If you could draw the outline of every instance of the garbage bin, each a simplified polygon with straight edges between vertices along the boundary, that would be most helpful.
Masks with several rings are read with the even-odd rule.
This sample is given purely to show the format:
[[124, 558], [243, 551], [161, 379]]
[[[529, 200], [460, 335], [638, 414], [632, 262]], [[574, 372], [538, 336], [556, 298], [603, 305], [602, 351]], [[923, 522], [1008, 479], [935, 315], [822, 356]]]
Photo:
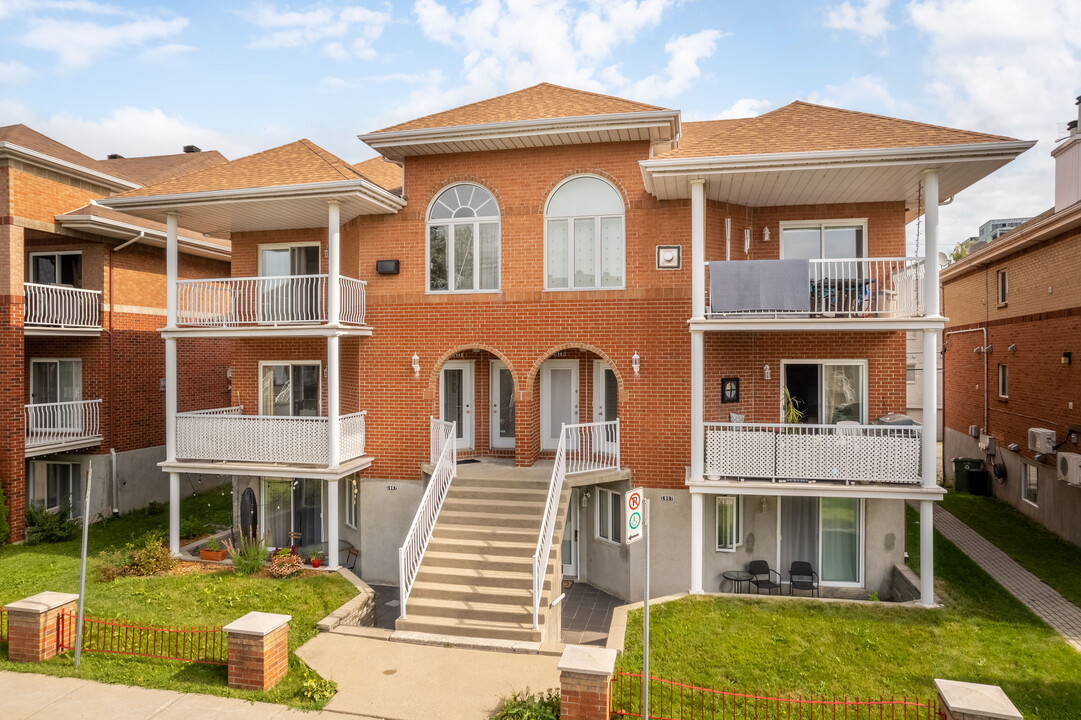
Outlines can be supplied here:
[[969, 493], [971, 488], [970, 479], [970, 473], [973, 471], [978, 471], [983, 469], [983, 463], [981, 459], [967, 458], [955, 458], [953, 461], [955, 472], [954, 489], [958, 492]]
[[991, 493], [991, 480], [990, 471], [983, 469], [967, 469], [968, 485], [968, 492], [973, 495], [982, 496], [989, 496]]

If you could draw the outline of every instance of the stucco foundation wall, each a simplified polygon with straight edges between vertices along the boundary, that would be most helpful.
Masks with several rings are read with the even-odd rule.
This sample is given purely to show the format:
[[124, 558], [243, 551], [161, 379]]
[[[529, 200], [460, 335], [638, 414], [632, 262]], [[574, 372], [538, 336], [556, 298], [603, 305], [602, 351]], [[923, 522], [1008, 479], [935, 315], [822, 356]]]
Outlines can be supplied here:
[[360, 504], [360, 557], [356, 571], [364, 581], [371, 583], [394, 585], [399, 585], [398, 552], [419, 505], [424, 488], [422, 481], [385, 480], [369, 478], [359, 480]]

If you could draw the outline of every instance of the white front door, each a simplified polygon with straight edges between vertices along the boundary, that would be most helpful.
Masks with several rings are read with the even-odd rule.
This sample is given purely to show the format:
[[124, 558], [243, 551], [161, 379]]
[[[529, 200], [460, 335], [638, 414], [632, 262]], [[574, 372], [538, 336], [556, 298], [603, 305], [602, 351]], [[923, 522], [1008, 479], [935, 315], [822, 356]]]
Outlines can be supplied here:
[[563, 577], [578, 577], [578, 547], [579, 513], [578, 509], [579, 495], [578, 489], [572, 489], [567, 516], [560, 548], [560, 553]]
[[[593, 421], [597, 423], [615, 421], [618, 417], [618, 382], [614, 373], [606, 361], [598, 360], [593, 363]], [[603, 452], [614, 452], [617, 446], [615, 433], [607, 428], [596, 430], [595, 447]]]
[[549, 360], [543, 363], [541, 370], [541, 448], [545, 450], [557, 450], [563, 424], [576, 424], [579, 420], [579, 377], [577, 360]]
[[440, 418], [445, 421], [457, 422], [456, 448], [460, 450], [470, 450], [474, 448], [474, 365], [472, 361], [448, 361], [441, 372], [440, 383]]
[[490, 436], [490, 444], [491, 448], [514, 449], [515, 427], [515, 407], [514, 386], [512, 374], [502, 361], [492, 360], [490, 364], [490, 385], [489, 398], [491, 409]]

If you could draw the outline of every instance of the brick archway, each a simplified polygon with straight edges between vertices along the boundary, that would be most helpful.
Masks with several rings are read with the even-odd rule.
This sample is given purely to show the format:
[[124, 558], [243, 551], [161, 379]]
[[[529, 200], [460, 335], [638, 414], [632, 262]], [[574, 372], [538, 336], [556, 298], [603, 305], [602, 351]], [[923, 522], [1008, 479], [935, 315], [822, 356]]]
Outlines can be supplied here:
[[[615, 360], [607, 353], [591, 344], [580, 342], [566, 342], [549, 348], [534, 362], [527, 375], [525, 384], [521, 390], [532, 392], [536, 384], [541, 365], [555, 354], [565, 350], [583, 350], [593, 353], [608, 364], [616, 377], [618, 389], [618, 401], [623, 402], [626, 396], [624, 379]], [[517, 377], [514, 382], [518, 388]]]

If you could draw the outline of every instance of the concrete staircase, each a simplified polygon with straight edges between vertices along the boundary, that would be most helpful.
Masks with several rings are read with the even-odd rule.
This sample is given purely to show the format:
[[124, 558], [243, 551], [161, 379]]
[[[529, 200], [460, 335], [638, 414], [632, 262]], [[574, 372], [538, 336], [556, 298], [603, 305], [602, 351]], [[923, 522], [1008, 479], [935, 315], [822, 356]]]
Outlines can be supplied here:
[[570, 492], [565, 490], [561, 499], [541, 605], [538, 631], [532, 629], [532, 563], [550, 481], [535, 474], [522, 474], [509, 468], [503, 473], [480, 472], [471, 474], [461, 466], [446, 498], [408, 600], [407, 618], [397, 620], [396, 629], [401, 632], [516, 642], [540, 643], [552, 598], [552, 585], [561, 579], [558, 553]]

